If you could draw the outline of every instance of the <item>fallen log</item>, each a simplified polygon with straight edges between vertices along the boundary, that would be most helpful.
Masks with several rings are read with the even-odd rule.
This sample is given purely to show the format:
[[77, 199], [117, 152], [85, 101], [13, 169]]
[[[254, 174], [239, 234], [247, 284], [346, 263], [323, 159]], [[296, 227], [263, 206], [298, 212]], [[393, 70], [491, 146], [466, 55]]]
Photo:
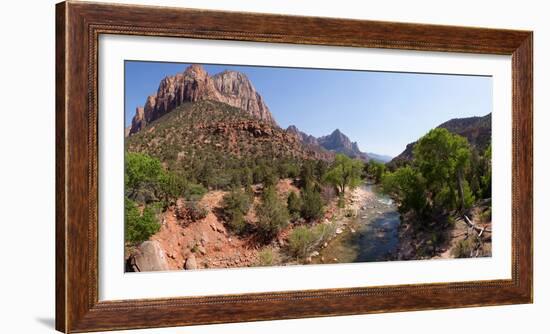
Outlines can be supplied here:
[[477, 237], [481, 237], [484, 231], [485, 232], [491, 232], [491, 230], [485, 227], [479, 227], [472, 222], [467, 215], [462, 216], [464, 217], [465, 221], [469, 227], [473, 229], [480, 234], [477, 235], [479, 236]]

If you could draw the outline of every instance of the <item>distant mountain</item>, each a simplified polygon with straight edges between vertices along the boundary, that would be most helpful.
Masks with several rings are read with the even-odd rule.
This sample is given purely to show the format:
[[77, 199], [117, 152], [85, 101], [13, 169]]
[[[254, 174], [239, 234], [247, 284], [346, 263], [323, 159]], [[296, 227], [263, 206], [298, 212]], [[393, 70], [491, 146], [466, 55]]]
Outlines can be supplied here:
[[308, 145], [319, 146], [319, 143], [316, 137], [313, 136], [305, 133], [299, 130], [296, 126], [292, 125], [286, 129], [287, 132], [292, 133], [298, 136], [303, 143]]
[[[444, 128], [453, 133], [465, 137], [472, 146], [483, 151], [490, 143], [491, 139], [491, 112], [487, 115], [482, 117], [475, 116], [477, 117], [460, 118], [452, 119], [437, 126], [437, 128]], [[413, 149], [416, 142], [408, 144], [403, 152], [389, 162], [391, 165], [398, 166], [404, 163], [404, 162], [412, 160], [413, 156]]]
[[286, 129], [287, 132], [295, 134], [302, 142], [305, 145], [312, 149], [322, 152], [328, 151], [328, 152], [345, 154], [350, 157], [368, 161], [370, 157], [365, 153], [359, 150], [357, 142], [353, 142], [344, 134], [338, 129], [334, 130], [331, 134], [317, 138], [299, 130], [296, 126], [292, 125]]
[[370, 152], [366, 153], [369, 157], [371, 159], [379, 162], [386, 163], [392, 160], [392, 157], [390, 156], [378, 154]]
[[357, 142], [353, 142], [344, 134], [338, 129], [336, 129], [329, 135], [321, 137], [317, 139], [319, 145], [328, 150], [337, 153], [341, 153], [353, 158], [361, 159], [362, 160], [367, 161], [370, 159], [366, 153], [360, 151]]
[[210, 77], [201, 65], [189, 65], [184, 72], [171, 76], [167, 76], [160, 82], [156, 93], [147, 97], [143, 107], [137, 107], [128, 135], [135, 134], [148, 124], [168, 113], [184, 103], [207, 100], [218, 101], [243, 110], [251, 116], [262, 121], [275, 125], [273, 117], [267, 106], [245, 74], [234, 71], [225, 71]]

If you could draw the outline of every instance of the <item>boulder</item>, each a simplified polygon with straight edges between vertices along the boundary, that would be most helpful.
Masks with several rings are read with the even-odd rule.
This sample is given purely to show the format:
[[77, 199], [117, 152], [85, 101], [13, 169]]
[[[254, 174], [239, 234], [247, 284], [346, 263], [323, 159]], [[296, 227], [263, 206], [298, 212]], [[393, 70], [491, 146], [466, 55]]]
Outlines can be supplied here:
[[133, 253], [130, 260], [133, 271], [143, 272], [152, 271], [162, 271], [169, 270], [166, 254], [157, 241], [146, 241], [141, 243], [138, 247]]
[[195, 256], [192, 253], [186, 260], [185, 262], [184, 269], [189, 270], [193, 270], [198, 268]]

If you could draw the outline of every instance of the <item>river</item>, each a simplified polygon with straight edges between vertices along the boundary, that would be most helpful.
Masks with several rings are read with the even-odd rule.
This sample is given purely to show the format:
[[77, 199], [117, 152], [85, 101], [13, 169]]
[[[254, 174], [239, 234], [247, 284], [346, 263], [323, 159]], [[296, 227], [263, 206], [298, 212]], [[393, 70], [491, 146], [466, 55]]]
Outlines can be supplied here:
[[372, 195], [361, 204], [356, 217], [351, 219], [342, 233], [329, 242], [328, 246], [320, 250], [320, 256], [316, 257], [314, 262], [321, 263], [340, 263], [384, 261], [389, 260], [395, 255], [399, 242], [399, 233], [400, 215], [394, 202], [387, 196], [383, 194], [378, 190], [376, 185], [365, 184], [361, 187]]

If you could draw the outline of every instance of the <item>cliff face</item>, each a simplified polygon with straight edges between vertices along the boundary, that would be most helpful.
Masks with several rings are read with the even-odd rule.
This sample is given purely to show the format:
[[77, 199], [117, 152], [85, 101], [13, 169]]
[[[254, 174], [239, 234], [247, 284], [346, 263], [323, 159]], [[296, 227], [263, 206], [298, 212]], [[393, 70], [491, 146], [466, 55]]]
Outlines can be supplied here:
[[130, 135], [138, 132], [148, 124], [164, 115], [184, 103], [205, 100], [211, 100], [221, 102], [241, 109], [251, 116], [268, 123], [276, 124], [266, 104], [245, 75], [234, 71], [226, 71], [210, 77], [201, 65], [190, 65], [184, 72], [165, 77], [159, 84], [156, 94], [149, 96], [146, 100], [143, 108], [137, 107], [129, 133]]
[[275, 120], [261, 96], [255, 89], [247, 77], [242, 73], [234, 71], [225, 71], [212, 77], [215, 89], [220, 93], [219, 101], [244, 110], [254, 117], [272, 124], [275, 124]]

